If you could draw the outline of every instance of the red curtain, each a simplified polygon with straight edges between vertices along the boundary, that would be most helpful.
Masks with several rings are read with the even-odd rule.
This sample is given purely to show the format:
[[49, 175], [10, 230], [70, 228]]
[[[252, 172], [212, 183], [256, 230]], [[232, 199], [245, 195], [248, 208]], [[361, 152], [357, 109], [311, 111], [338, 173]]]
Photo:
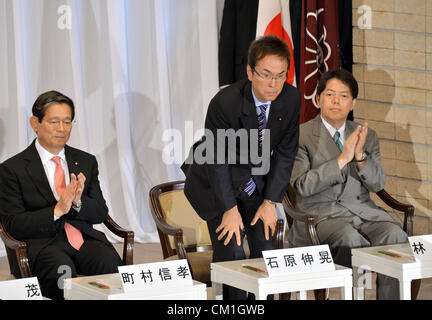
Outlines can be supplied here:
[[303, 95], [300, 119], [300, 122], [303, 123], [315, 117], [319, 112], [315, 99], [316, 88], [321, 74], [328, 70], [339, 68], [338, 45], [338, 4], [337, 0], [303, 0], [302, 13], [301, 41], [300, 56], [300, 65], [299, 88]]

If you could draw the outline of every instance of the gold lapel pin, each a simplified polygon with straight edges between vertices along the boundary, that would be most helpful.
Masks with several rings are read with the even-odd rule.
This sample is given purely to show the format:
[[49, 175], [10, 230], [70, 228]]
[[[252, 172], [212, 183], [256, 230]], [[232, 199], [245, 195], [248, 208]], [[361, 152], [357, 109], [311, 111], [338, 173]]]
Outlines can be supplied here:
[[278, 121], [280, 121], [284, 119], [282, 117], [278, 117]]

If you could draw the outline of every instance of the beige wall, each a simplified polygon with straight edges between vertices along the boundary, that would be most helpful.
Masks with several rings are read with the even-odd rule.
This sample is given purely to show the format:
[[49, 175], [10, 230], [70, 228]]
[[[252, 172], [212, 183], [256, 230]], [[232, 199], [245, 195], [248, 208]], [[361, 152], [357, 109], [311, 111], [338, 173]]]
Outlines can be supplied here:
[[[361, 122], [367, 121], [372, 129], [377, 131], [380, 141], [384, 167], [388, 176], [386, 190], [397, 199], [403, 202], [413, 204], [415, 208], [414, 234], [432, 234], [432, 0], [353, 0], [353, 41], [354, 63], [353, 72], [359, 82], [360, 90], [359, 98], [354, 112], [355, 120]], [[376, 201], [385, 208], [384, 203]], [[371, 13], [366, 12], [370, 7]]]

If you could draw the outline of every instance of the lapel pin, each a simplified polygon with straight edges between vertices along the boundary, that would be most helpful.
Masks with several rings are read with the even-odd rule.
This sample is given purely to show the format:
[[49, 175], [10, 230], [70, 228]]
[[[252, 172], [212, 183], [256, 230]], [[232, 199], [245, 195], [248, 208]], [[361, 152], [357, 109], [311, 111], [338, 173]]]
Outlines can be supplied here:
[[80, 164], [78, 162], [74, 162], [74, 165], [77, 166]]
[[284, 119], [282, 117], [278, 117], [278, 121], [280, 121]]

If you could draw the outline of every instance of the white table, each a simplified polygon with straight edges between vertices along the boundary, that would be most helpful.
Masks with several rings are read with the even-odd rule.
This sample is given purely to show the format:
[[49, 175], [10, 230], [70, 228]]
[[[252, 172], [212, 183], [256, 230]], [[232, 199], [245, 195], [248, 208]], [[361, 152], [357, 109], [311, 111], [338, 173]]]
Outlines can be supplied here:
[[[372, 271], [399, 279], [400, 287], [400, 300], [411, 300], [411, 280], [432, 277], [432, 262], [416, 262], [408, 243], [406, 244], [400, 244], [352, 249], [352, 262], [354, 290], [354, 299], [364, 299], [365, 278], [364, 271]], [[393, 257], [377, 252], [382, 250], [397, 253], [400, 257]]]
[[[159, 288], [152, 288], [146, 291], [132, 292], [125, 293], [122, 287], [119, 273], [111, 274], [73, 278], [64, 280], [64, 296], [66, 300], [172, 300], [176, 299], [187, 300], [207, 300], [207, 295], [206, 284], [194, 280], [192, 286], [173, 287]], [[108, 289], [99, 288], [88, 283], [94, 281], [110, 286]]]
[[336, 270], [334, 271], [289, 274], [269, 277], [267, 272], [263, 273], [253, 271], [243, 268], [244, 265], [251, 265], [266, 271], [265, 264], [263, 257], [256, 259], [252, 259], [211, 263], [211, 279], [213, 288], [216, 290], [215, 297], [222, 292], [222, 284], [232, 286], [255, 294], [257, 300], [265, 300], [269, 294], [275, 294], [289, 292], [298, 292], [298, 299], [302, 300], [306, 300], [306, 291], [311, 290], [327, 288], [342, 287], [342, 299], [348, 300], [352, 300], [352, 270], [335, 264]]

